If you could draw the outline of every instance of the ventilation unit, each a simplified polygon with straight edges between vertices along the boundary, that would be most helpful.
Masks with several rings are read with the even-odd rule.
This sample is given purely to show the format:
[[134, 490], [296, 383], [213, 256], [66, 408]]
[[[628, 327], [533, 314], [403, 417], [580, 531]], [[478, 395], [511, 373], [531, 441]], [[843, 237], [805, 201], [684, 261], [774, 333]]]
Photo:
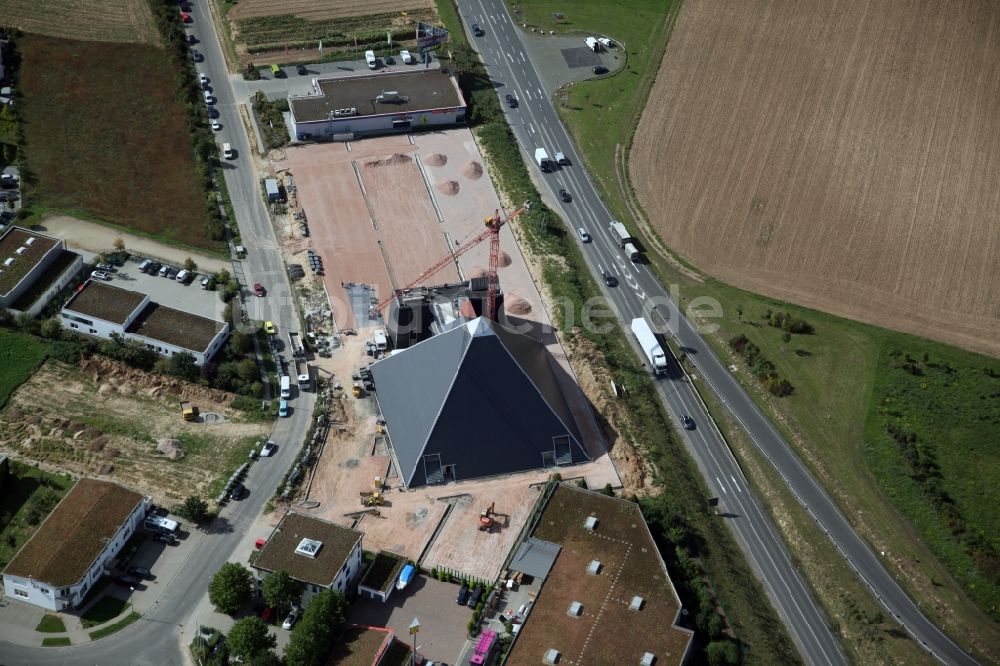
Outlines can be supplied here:
[[629, 610], [634, 611], [640, 611], [643, 607], [645, 602], [644, 598], [638, 596], [634, 596], [631, 601], [629, 608]]
[[548, 649], [542, 662], [546, 664], [553, 665], [558, 663], [560, 656], [560, 652], [555, 649]]
[[312, 558], [316, 558], [322, 546], [322, 542], [306, 538], [303, 538], [302, 540], [295, 550], [295, 553]]
[[654, 654], [650, 652], [645, 652], [642, 657], [640, 663], [641, 666], [653, 666], [656, 660], [656, 658]]
[[598, 518], [595, 516], [591, 516], [587, 518], [585, 524], [585, 528], [593, 532], [596, 528], [598, 523]]
[[596, 560], [592, 560], [589, 564], [587, 568], [587, 573], [592, 575], [596, 575], [600, 572], [602, 565], [600, 561]]
[[579, 617], [582, 613], [582, 604], [576, 601], [572, 601], [568, 609], [567, 614], [574, 617]]

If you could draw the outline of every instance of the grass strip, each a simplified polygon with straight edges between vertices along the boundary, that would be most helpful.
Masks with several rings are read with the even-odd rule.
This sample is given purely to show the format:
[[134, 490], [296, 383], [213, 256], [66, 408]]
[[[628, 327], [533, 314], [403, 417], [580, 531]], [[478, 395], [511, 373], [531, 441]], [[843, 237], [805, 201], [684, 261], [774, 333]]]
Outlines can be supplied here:
[[124, 619], [116, 623], [112, 624], [90, 633], [89, 635], [92, 640], [97, 640], [117, 632], [139, 619], [142, 616], [138, 613], [132, 612]]

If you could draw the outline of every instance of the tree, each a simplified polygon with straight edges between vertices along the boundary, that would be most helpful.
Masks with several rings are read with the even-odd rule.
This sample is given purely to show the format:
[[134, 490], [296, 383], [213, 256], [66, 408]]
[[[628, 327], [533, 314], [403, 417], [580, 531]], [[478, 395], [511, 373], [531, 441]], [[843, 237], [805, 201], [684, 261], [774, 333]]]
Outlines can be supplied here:
[[189, 496], [181, 506], [179, 510], [181, 515], [188, 519], [200, 524], [206, 521], [209, 516], [209, 511], [207, 502], [203, 499], [197, 496]]
[[193, 355], [187, 352], [181, 352], [170, 356], [168, 360], [167, 373], [173, 376], [192, 381], [198, 378], [200, 372]]
[[213, 577], [209, 585], [209, 598], [217, 611], [231, 615], [235, 613], [242, 606], [253, 598], [254, 592], [254, 581], [251, 572], [239, 563], [226, 562]]
[[197, 270], [197, 265], [195, 261], [191, 257], [187, 257], [184, 262], [183, 267], [184, 269], [190, 271], [188, 272], [193, 272]]
[[53, 317], [45, 320], [41, 323], [40, 331], [42, 336], [51, 339], [57, 339], [61, 337], [63, 331], [63, 327], [58, 319]]
[[275, 608], [278, 615], [280, 616], [289, 609], [300, 598], [301, 590], [299, 583], [293, 579], [287, 572], [279, 571], [266, 576], [262, 585], [262, 593], [267, 605]]
[[235, 622], [227, 637], [231, 654], [242, 657], [245, 663], [254, 659], [272, 649], [276, 646], [276, 638], [270, 634], [267, 624], [260, 618], [256, 616], [247, 616]]
[[726, 640], [720, 640], [709, 643], [706, 649], [706, 654], [708, 662], [711, 666], [725, 666], [734, 665], [739, 663], [739, 657], [737, 647], [732, 641]]
[[120, 237], [116, 237], [113, 242], [113, 247], [116, 252], [124, 252], [126, 247], [124, 240]]
[[286, 662], [298, 666], [323, 666], [335, 641], [342, 633], [346, 620], [349, 604], [341, 593], [328, 590], [323, 590], [312, 597], [302, 619], [293, 631], [285, 653]]

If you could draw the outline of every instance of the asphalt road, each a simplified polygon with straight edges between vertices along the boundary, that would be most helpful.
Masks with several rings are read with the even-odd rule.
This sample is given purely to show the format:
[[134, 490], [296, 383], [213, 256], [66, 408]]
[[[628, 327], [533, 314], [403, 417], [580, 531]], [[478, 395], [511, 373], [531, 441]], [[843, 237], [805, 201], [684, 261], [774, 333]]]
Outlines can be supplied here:
[[[229, 559], [244, 562], [247, 551], [246, 534], [292, 464], [308, 431], [314, 402], [314, 393], [303, 393], [293, 400], [291, 417], [277, 420], [272, 438], [280, 444], [276, 456], [253, 463], [245, 484], [250, 492], [244, 500], [228, 503], [201, 543], [193, 551], [177, 576], [169, 583], [153, 609], [129, 627], [100, 641], [66, 648], [35, 648], [0, 643], [0, 661], [6, 666], [34, 664], [160, 665], [184, 663], [195, 629], [194, 611], [206, 595], [211, 576]], [[249, 317], [274, 321], [280, 334], [300, 329], [274, 232], [261, 198], [258, 177], [217, 38], [204, 3], [192, 3], [193, 23], [187, 30], [201, 38], [196, 47], [206, 58], [196, 66], [210, 77], [223, 128], [217, 139], [233, 144], [238, 158], [226, 164], [223, 171], [248, 255], [242, 266], [247, 285], [259, 281], [269, 290], [265, 298], [248, 297]]]
[[[530, 164], [536, 147], [544, 147], [550, 156], [561, 150], [572, 163], [552, 173], [536, 174], [570, 226], [586, 228], [594, 242], [580, 244], [589, 267], [598, 279], [603, 270], [618, 276], [619, 287], [603, 289], [623, 323], [646, 313], [650, 321], [668, 329], [708, 384], [782, 476], [790, 488], [881, 603], [917, 642], [941, 661], [951, 664], [972, 664], [976, 662], [925, 617], [886, 570], [873, 551], [861, 540], [826, 492], [813, 479], [787, 443], [718, 359], [647, 266], [629, 261], [611, 239], [606, 229], [612, 216], [597, 193], [570, 138], [545, 91], [502, 0], [459, 0], [460, 13], [467, 29], [475, 22], [486, 32], [482, 37], [468, 36], [482, 57], [502, 102], [508, 92], [517, 98], [520, 106], [505, 112]], [[808, 587], [791, 562], [786, 548], [750, 491], [736, 461], [685, 377], [671, 358], [671, 373], [655, 383], [674, 418], [687, 413], [698, 423], [694, 431], [685, 431], [688, 445], [709, 485], [718, 495], [729, 524], [807, 663], [843, 663], [847, 660]], [[573, 195], [572, 203], [560, 204], [555, 194], [563, 187]]]

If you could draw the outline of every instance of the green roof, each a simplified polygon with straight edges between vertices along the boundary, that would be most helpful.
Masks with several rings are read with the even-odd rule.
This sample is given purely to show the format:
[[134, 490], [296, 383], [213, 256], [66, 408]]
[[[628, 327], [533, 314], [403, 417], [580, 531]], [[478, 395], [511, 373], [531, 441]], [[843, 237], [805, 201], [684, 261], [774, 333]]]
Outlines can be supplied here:
[[[284, 571], [297, 580], [319, 586], [327, 587], [331, 586], [362, 536], [361, 532], [307, 515], [289, 512], [282, 519], [269, 538], [252, 565], [256, 569], [268, 572]], [[304, 539], [321, 542], [321, 546], [314, 557], [295, 552]]]
[[6, 297], [38, 263], [46, 254], [60, 243], [57, 239], [39, 234], [19, 227], [10, 227], [0, 238], [0, 297]]

